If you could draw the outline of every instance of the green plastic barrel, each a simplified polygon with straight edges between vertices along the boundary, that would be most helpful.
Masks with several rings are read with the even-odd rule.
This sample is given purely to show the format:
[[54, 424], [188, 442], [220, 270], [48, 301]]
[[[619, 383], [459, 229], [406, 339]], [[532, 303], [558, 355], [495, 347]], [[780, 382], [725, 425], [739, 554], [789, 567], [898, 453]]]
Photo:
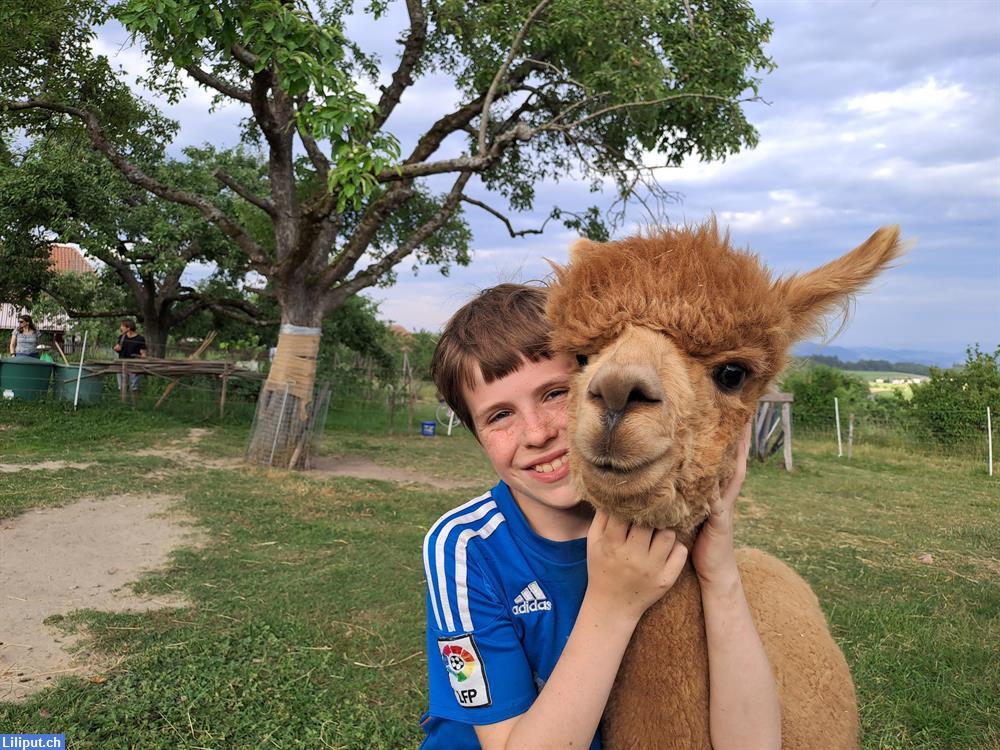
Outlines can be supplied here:
[[[70, 365], [54, 364], [54, 392], [59, 399], [73, 402], [76, 394], [77, 378], [79, 369], [77, 365]], [[103, 388], [103, 375], [83, 367], [80, 379], [78, 404], [92, 404], [100, 401]]]
[[31, 357], [23, 357], [4, 358], [0, 373], [0, 398], [15, 398], [25, 400], [38, 400], [44, 398], [47, 394], [53, 367], [52, 363], [42, 361]]

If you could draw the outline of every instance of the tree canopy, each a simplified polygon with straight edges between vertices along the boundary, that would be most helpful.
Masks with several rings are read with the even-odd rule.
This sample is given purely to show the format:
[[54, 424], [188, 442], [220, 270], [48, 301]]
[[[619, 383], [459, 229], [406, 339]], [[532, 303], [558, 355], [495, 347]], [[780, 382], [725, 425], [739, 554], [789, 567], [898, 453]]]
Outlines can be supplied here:
[[[344, 34], [350, 3], [279, 0], [133, 0], [107, 5], [96, 0], [43, 0], [35, 5], [3, 10], [0, 95], [7, 125], [30, 133], [75, 122], [129, 181], [166, 199], [194, 207], [238, 244], [256, 270], [271, 279], [290, 319], [316, 321], [355, 292], [384, 280], [401, 259], [415, 251], [420, 262], [446, 264], [467, 260], [470, 236], [461, 219], [462, 202], [502, 214], [466, 193], [468, 183], [476, 174], [516, 212], [531, 207], [537, 181], [581, 174], [597, 182], [610, 177], [623, 198], [642, 187], [663, 192], [649, 173], [650, 153], [663, 164], [676, 164], [689, 155], [716, 160], [756, 142], [756, 133], [742, 112], [741, 104], [757, 95], [758, 75], [772, 66], [762, 49], [771, 29], [744, 0], [670, 0], [479, 3], [407, 0], [408, 25], [395, 69], [384, 83], [380, 61]], [[153, 64], [143, 83], [175, 99], [194, 81], [217, 96], [247, 104], [246, 140], [260, 144], [269, 163], [266, 186], [247, 185], [218, 164], [214, 179], [271, 219], [275, 241], [269, 248], [249, 231], [244, 218], [218, 208], [203, 193], [142, 170], [139, 153], [167, 142], [175, 128], [131, 91], [106, 58], [90, 53], [95, 25], [112, 17], [124, 24]], [[390, 119], [408, 87], [431, 71], [449, 73], [462, 98], [453, 109], [437, 113], [411, 152], [402, 155]], [[441, 156], [438, 149], [453, 135], [467, 141], [460, 157]], [[289, 296], [305, 288], [318, 298], [311, 310], [297, 310]], [[424, 178], [452, 174], [451, 189], [435, 195]], [[369, 102], [361, 92], [360, 80], [381, 81], [379, 102]], [[388, 11], [390, 3], [380, 0], [366, 8], [377, 19]]]
[[[651, 207], [668, 195], [652, 167], [678, 164], [688, 156], [717, 160], [757, 142], [742, 105], [757, 98], [760, 76], [773, 66], [763, 50], [771, 25], [757, 18], [748, 0], [513, 0], [503, 3], [469, 3], [464, 0], [371, 0], [362, 11], [379, 22], [394, 8], [405, 8], [406, 22], [395, 61], [383, 62], [346, 34], [354, 3], [338, 0], [41, 0], [31, 4], [4, 4], [0, 18], [0, 132], [35, 136], [62, 128], [78, 131], [133, 185], [170, 202], [195, 209], [241, 249], [250, 267], [268, 280], [290, 337], [318, 330], [324, 317], [363, 289], [389, 281], [403, 258], [443, 268], [469, 261], [471, 237], [463, 212], [466, 205], [499, 217], [513, 236], [539, 230], [516, 230], [508, 214], [531, 208], [539, 181], [584, 177], [595, 191], [611, 184], [621, 204], [633, 197]], [[176, 102], [192, 83], [245, 108], [243, 142], [259, 149], [268, 169], [260, 181], [247, 182], [220, 161], [212, 169], [213, 178], [244, 210], [224, 208], [202, 189], [143, 168], [172, 137], [177, 126], [159, 115], [105, 58], [92, 51], [97, 26], [111, 18], [123, 24], [151, 65], [141, 83]], [[425, 128], [405, 152], [393, 128], [397, 107], [417, 80], [434, 72], [449, 77], [458, 100], [427, 113]], [[598, 239], [606, 231], [593, 208], [556, 206], [551, 216]], [[308, 401], [309, 377], [301, 374], [293, 398]], [[286, 373], [284, 349], [280, 338], [274, 372]], [[472, 194], [475, 178], [496, 200]], [[377, 86], [377, 102], [364, 95], [365, 83]], [[266, 242], [255, 228], [262, 222], [271, 230]], [[269, 379], [262, 400], [280, 388]]]

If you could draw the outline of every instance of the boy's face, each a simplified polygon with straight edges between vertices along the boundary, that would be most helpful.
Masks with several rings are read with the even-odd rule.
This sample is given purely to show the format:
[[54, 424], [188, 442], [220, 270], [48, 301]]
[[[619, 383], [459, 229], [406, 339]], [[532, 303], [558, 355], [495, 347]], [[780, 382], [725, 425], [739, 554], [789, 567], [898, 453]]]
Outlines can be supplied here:
[[570, 380], [575, 367], [572, 359], [564, 354], [534, 362], [525, 360], [519, 369], [487, 385], [478, 372], [475, 387], [465, 391], [465, 399], [482, 446], [500, 478], [506, 482], [535, 531], [545, 536], [559, 537], [563, 511], [575, 508], [579, 503], [569, 477], [566, 403]]

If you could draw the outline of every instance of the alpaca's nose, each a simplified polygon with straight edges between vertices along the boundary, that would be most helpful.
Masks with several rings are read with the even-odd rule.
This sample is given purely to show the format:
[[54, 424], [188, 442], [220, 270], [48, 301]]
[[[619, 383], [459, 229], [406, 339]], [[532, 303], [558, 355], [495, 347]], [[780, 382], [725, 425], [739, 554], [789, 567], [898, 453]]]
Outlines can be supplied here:
[[655, 369], [651, 365], [625, 364], [606, 362], [594, 375], [587, 387], [587, 395], [604, 409], [606, 419], [615, 424], [628, 410], [640, 405], [661, 403], [666, 397]]

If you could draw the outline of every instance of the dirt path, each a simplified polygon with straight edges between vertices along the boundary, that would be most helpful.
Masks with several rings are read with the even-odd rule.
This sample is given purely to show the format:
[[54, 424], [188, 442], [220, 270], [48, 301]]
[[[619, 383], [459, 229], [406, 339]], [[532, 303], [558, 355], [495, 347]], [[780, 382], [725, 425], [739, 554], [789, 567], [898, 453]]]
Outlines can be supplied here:
[[164, 566], [172, 548], [198, 542], [197, 534], [180, 523], [185, 520], [171, 509], [177, 498], [162, 495], [142, 496], [126, 495], [95, 500], [84, 500], [62, 507], [34, 509], [12, 518], [0, 520], [0, 701], [19, 701], [50, 684], [54, 678], [73, 674], [87, 679], [108, 668], [107, 660], [84, 651], [71, 655], [66, 651], [80, 639], [43, 624], [44, 618], [84, 608], [106, 611], [143, 610], [186, 605], [182, 599], [171, 597], [139, 597], [125, 587], [144, 571]]
[[423, 484], [440, 489], [449, 490], [478, 485], [482, 483], [476, 480], [455, 480], [436, 477], [414, 470], [378, 464], [362, 457], [336, 457], [324, 456], [312, 458], [312, 467], [306, 474], [343, 476], [356, 478], [381, 480], [412, 484]]
[[26, 464], [0, 464], [0, 473], [15, 473], [21, 471], [33, 471], [73, 469], [81, 470], [88, 469], [96, 465], [90, 462], [76, 462], [57, 460], [45, 461]]
[[169, 441], [161, 447], [143, 449], [135, 451], [136, 456], [151, 456], [165, 458], [185, 465], [192, 466], [215, 468], [237, 468], [244, 464], [241, 458], [211, 458], [199, 455], [193, 449], [211, 430], [204, 428], [190, 428], [186, 437]]

